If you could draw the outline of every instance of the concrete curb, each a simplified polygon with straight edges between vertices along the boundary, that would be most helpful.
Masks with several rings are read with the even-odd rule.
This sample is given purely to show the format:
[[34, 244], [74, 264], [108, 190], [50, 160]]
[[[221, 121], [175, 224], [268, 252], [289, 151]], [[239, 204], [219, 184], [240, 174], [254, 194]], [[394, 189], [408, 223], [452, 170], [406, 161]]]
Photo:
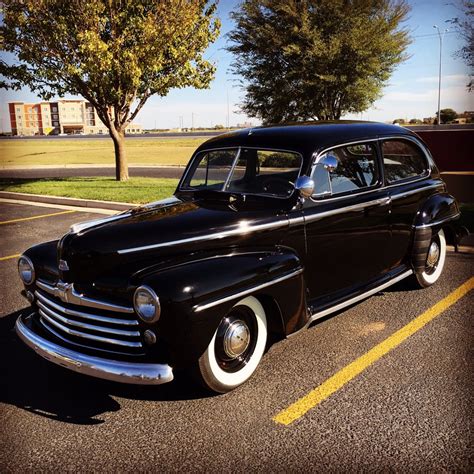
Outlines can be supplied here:
[[0, 198], [21, 200], [26, 201], [73, 206], [114, 210], [120, 211], [129, 209], [137, 206], [137, 204], [107, 201], [82, 199], [76, 198], [70, 198], [55, 196], [40, 195], [23, 193], [0, 191]]
[[[18, 170], [25, 170], [32, 169], [37, 170], [60, 169], [83, 169], [106, 168], [115, 169], [116, 165], [106, 164], [66, 164], [60, 165], [54, 164], [56, 165], [1, 165], [0, 170], [9, 170], [13, 171]], [[128, 169], [132, 169], [136, 168], [140, 169], [145, 168], [157, 169], [164, 168], [171, 168], [184, 169], [188, 164], [155, 164], [157, 165], [149, 164], [135, 164], [133, 165], [129, 165]]]

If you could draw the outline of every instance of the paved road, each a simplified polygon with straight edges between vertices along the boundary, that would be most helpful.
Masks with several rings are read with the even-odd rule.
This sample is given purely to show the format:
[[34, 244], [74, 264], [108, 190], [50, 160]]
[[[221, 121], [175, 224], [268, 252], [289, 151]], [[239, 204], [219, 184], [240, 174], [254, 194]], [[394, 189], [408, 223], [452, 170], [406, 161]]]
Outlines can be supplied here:
[[471, 472], [474, 467], [472, 410], [474, 398], [473, 344], [474, 328], [473, 323], [474, 291], [466, 295], [421, 329], [289, 426], [274, 423], [274, 416], [440, 301], [471, 277], [474, 271], [472, 254], [449, 254], [444, 274], [436, 286], [420, 291], [411, 291], [403, 283], [317, 324], [295, 337], [278, 343], [271, 347], [254, 377], [244, 386], [227, 395], [209, 396], [182, 380], [158, 387], [126, 386], [88, 378], [49, 364], [24, 347], [11, 330], [16, 317], [27, 305], [19, 294], [20, 284], [16, 274], [16, 258], [4, 259], [37, 242], [58, 237], [74, 222], [94, 217], [87, 213], [77, 212], [8, 223], [4, 221], [60, 212], [65, 210], [0, 203], [0, 230], [2, 237], [0, 268], [1, 281], [0, 358], [0, 467], [3, 472], [55, 470], [86, 471], [128, 471], [145, 470], [190, 472], [257, 471], [323, 471], [328, 472], [389, 470], [428, 472], [454, 471]]
[[[16, 169], [0, 169], [0, 179], [5, 178], [20, 178], [27, 179], [50, 178], [77, 177], [106, 176], [115, 177], [115, 168], [111, 167], [97, 167], [87, 168], [64, 167], [60, 168], [38, 168]], [[166, 178], [174, 178], [179, 179], [184, 171], [184, 167], [172, 166], [174, 167], [129, 167], [129, 174], [133, 177], [138, 176], [143, 177]]]

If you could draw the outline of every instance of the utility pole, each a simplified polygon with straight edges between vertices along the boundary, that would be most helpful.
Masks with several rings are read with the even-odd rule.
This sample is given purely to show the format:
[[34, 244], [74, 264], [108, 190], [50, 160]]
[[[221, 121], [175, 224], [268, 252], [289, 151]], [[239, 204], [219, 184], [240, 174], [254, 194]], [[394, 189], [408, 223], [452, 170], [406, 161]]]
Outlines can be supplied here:
[[229, 99], [229, 91], [227, 88], [227, 120], [226, 127], [228, 131], [230, 127], [230, 116]]
[[433, 28], [437, 29], [440, 44], [439, 63], [439, 76], [438, 99], [438, 109], [437, 122], [438, 126], [441, 124], [440, 107], [441, 88], [442, 68], [442, 46], [443, 40], [445, 33], [449, 31], [448, 27], [443, 31], [441, 32], [439, 27], [437, 25], [433, 25]]

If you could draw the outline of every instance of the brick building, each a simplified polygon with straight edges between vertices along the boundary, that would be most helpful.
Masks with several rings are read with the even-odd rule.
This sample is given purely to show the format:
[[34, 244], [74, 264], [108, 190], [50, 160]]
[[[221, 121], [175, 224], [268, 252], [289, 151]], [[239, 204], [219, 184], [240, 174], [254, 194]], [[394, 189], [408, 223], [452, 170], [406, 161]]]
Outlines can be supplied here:
[[[34, 104], [28, 104], [21, 102], [9, 102], [9, 111], [12, 135], [22, 136], [45, 135], [72, 134], [108, 134], [108, 130], [98, 116], [93, 106], [85, 100], [70, 100], [62, 99], [55, 102], [42, 102]], [[126, 130], [126, 134], [138, 134], [143, 133], [142, 126], [137, 124], [130, 124]]]

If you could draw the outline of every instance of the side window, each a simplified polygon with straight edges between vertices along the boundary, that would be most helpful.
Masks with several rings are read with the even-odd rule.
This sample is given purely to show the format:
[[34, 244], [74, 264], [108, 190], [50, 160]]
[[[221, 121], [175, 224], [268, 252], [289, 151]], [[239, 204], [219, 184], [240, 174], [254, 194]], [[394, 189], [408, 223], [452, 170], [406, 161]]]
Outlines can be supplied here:
[[219, 150], [217, 151], [207, 152], [202, 154], [194, 171], [190, 181], [186, 183], [186, 187], [197, 188], [207, 187], [213, 189], [221, 189], [228, 175], [234, 161], [237, 151], [235, 150]]
[[353, 192], [372, 187], [378, 183], [380, 174], [378, 170], [376, 149], [374, 144], [362, 144], [350, 145], [333, 149], [326, 154], [331, 155], [337, 159], [338, 165], [336, 169], [329, 173], [321, 162], [326, 155], [320, 157], [314, 169], [313, 178], [315, 182], [315, 195], [322, 195], [330, 193], [334, 195]]
[[387, 182], [391, 184], [395, 182], [417, 177], [423, 175], [427, 169], [427, 163], [424, 155], [417, 145], [407, 140], [387, 140], [382, 143], [382, 149], [384, 160], [384, 164], [385, 174]]

